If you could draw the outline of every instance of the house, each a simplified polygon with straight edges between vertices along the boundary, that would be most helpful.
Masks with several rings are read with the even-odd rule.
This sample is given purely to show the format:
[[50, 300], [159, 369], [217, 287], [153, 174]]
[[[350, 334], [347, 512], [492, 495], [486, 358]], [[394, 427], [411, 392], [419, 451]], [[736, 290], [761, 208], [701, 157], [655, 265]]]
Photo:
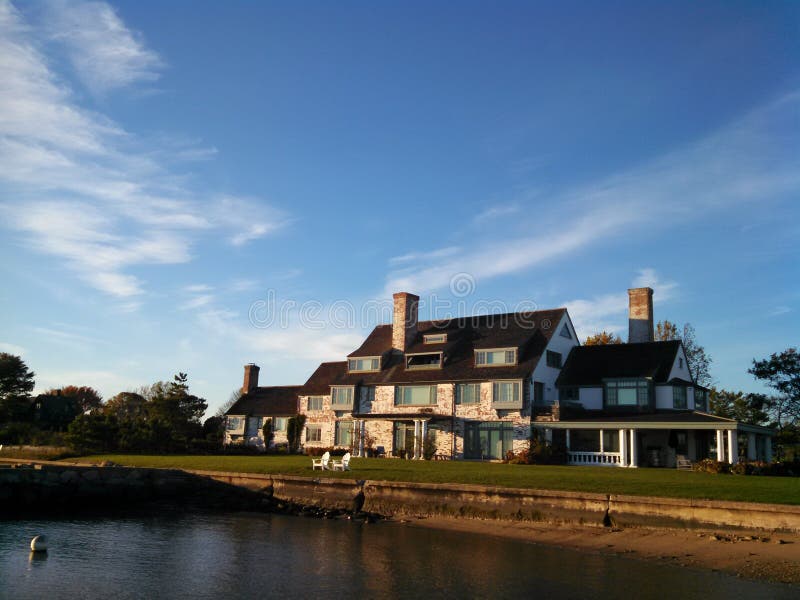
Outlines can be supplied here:
[[289, 418], [297, 414], [299, 386], [258, 386], [260, 368], [253, 363], [244, 366], [244, 378], [241, 396], [226, 413], [224, 445], [247, 445], [266, 450], [263, 432], [264, 421], [271, 418], [272, 432], [271, 446], [288, 443], [287, 436], [287, 423]]
[[411, 458], [498, 459], [527, 448], [532, 431], [551, 443], [564, 443], [570, 464], [626, 467], [647, 466], [675, 466], [680, 459], [697, 460], [708, 456], [735, 463], [741, 453], [751, 459], [771, 460], [771, 430], [707, 414], [708, 390], [695, 383], [681, 341], [653, 342], [652, 289], [630, 289], [629, 344], [581, 347], [566, 308], [426, 321], [418, 321], [419, 296], [404, 292], [393, 294], [393, 323], [376, 326], [361, 345], [340, 361], [322, 363], [303, 386], [258, 388], [258, 366], [246, 365], [243, 398], [228, 411], [226, 442], [257, 441], [264, 417], [281, 418], [297, 413], [307, 416], [301, 442], [305, 449], [341, 447], [361, 456], [382, 449], [386, 455]]
[[388, 455], [411, 457], [433, 456], [449, 458], [501, 459], [510, 451], [521, 451], [529, 441], [533, 405], [557, 402], [556, 381], [563, 362], [578, 340], [566, 309], [478, 316], [432, 321], [418, 321], [419, 297], [406, 292], [394, 294], [393, 324], [377, 325], [359, 348], [350, 353], [345, 360], [321, 364], [299, 392], [299, 412], [306, 415], [305, 447], [351, 446], [359, 455], [367, 448], [383, 448]]
[[680, 457], [692, 461], [711, 458], [735, 464], [741, 455], [750, 460], [771, 460], [773, 430], [708, 414], [708, 390], [695, 382], [681, 340], [653, 342], [653, 291], [649, 288], [629, 289], [629, 344], [577, 347], [572, 350], [556, 382], [559, 392], [558, 406], [539, 413], [534, 426], [542, 431], [546, 439], [552, 439], [554, 432], [564, 432], [569, 464], [616, 466], [622, 467], [659, 466], [675, 467]]

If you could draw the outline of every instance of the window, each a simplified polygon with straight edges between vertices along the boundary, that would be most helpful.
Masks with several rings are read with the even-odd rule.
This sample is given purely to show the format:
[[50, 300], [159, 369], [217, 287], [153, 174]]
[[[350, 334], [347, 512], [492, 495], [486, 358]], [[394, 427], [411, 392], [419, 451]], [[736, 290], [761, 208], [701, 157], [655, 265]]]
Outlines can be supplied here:
[[456, 404], [475, 404], [480, 402], [480, 383], [465, 383], [456, 385]]
[[407, 355], [406, 362], [406, 369], [421, 369], [440, 368], [442, 361], [442, 353], [432, 353], [428, 354], [419, 354]]
[[[375, 399], [375, 386], [364, 386], [364, 392], [363, 397], [367, 406], [371, 405], [371, 404]], [[366, 410], [368, 409], [363, 409]]]
[[687, 388], [680, 386], [673, 386], [672, 390], [673, 392], [673, 408], [678, 409], [687, 409]]
[[409, 405], [413, 406], [417, 405], [435, 405], [437, 401], [436, 389], [436, 385], [425, 385], [423, 386], [398, 386], [395, 390], [395, 405]]
[[354, 358], [348, 360], [348, 370], [351, 372], [372, 372], [380, 370], [380, 357], [370, 357], [366, 358]]
[[273, 421], [274, 429], [275, 432], [285, 432], [287, 428], [287, 424], [288, 418], [286, 417], [275, 417]]
[[306, 442], [321, 442], [321, 427], [318, 425], [309, 425], [306, 429]]
[[645, 379], [622, 379], [618, 380], [610, 380], [605, 382], [605, 398], [606, 406], [648, 407], [651, 403], [651, 393], [649, 381]]
[[227, 417], [226, 428], [229, 431], [237, 431], [243, 429], [244, 425], [244, 417]]
[[575, 387], [570, 387], [568, 388], [559, 388], [559, 402], [579, 402], [579, 388]]
[[323, 410], [323, 396], [310, 396], [307, 400], [307, 411], [316, 411]]
[[569, 329], [568, 325], [565, 323], [560, 332], [560, 336], [568, 339], [572, 339], [572, 336]]
[[475, 356], [475, 362], [476, 366], [490, 366], [516, 364], [516, 349], [503, 349], [501, 350], [488, 350], [476, 351]]
[[393, 456], [401, 456], [401, 452], [410, 457], [414, 455], [415, 441], [415, 427], [413, 423], [395, 421], [393, 425]]
[[353, 438], [353, 421], [349, 420], [343, 420], [335, 422], [335, 434], [334, 445], [342, 447], [351, 447]]
[[600, 452], [600, 443], [601, 439], [600, 430], [590, 429], [571, 429], [570, 434], [569, 450], [573, 451], [586, 452]]
[[695, 409], [701, 411], [707, 411], [707, 392], [704, 390], [698, 388], [694, 388], [694, 393]]
[[679, 357], [679, 369], [683, 369], [683, 358], [681, 357]]
[[432, 334], [424, 335], [423, 340], [425, 344], [445, 343], [447, 340], [447, 334], [444, 333], [440, 334]]
[[464, 448], [464, 458], [500, 459], [505, 458], [507, 452], [513, 450], [514, 426], [512, 422], [480, 422], [478, 423], [465, 423]]
[[340, 387], [334, 386], [332, 388], [331, 401], [332, 409], [337, 410], [348, 409], [352, 409], [353, 405], [353, 386]]
[[498, 381], [493, 383], [493, 396], [492, 403], [494, 408], [522, 408], [521, 386], [519, 381]]
[[546, 362], [547, 366], [557, 368], [561, 368], [562, 364], [562, 354], [548, 350], [546, 353]]
[[533, 390], [534, 404], [540, 406], [545, 404], [544, 393], [544, 382], [533, 382]]

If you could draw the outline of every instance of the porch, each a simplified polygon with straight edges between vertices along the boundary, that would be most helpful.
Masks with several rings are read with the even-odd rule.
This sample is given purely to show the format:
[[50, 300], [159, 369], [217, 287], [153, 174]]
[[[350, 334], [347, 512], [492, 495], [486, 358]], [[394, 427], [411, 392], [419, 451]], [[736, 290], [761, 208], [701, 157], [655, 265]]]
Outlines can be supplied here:
[[769, 462], [772, 458], [772, 429], [748, 425], [708, 415], [694, 415], [698, 418], [693, 422], [690, 415], [679, 422], [656, 421], [651, 414], [649, 423], [646, 417], [639, 417], [640, 423], [602, 422], [590, 420], [547, 424], [546, 429], [563, 430], [568, 464], [573, 465], [635, 468], [640, 467], [685, 467], [691, 463], [707, 458], [735, 464], [741, 460], [758, 460]]

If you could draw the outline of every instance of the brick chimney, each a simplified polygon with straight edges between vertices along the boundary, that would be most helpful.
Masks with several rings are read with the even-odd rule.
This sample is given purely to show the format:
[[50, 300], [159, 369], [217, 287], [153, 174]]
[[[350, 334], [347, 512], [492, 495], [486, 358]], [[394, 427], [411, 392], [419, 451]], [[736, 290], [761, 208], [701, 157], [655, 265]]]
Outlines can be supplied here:
[[393, 313], [392, 336], [392, 347], [394, 351], [405, 352], [415, 339], [417, 331], [419, 296], [405, 292], [400, 292], [393, 295], [394, 304]]
[[259, 374], [260, 368], [253, 363], [251, 363], [244, 366], [244, 377], [242, 389], [242, 394], [248, 393], [254, 390], [258, 387]]
[[654, 342], [653, 303], [653, 290], [648, 287], [643, 288], [628, 289], [629, 301], [629, 328], [628, 343], [650, 342]]

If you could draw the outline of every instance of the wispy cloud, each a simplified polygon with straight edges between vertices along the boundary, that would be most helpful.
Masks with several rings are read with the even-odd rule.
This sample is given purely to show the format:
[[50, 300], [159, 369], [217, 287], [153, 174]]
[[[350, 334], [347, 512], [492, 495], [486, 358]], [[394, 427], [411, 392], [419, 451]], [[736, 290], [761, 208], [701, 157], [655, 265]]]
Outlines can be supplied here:
[[411, 263], [422, 260], [440, 259], [452, 256], [458, 253], [462, 249], [457, 246], [450, 246], [427, 252], [414, 252], [389, 258], [390, 264], [399, 265], [407, 263]]
[[469, 273], [478, 281], [517, 272], [570, 255], [600, 243], [613, 243], [619, 233], [635, 227], [648, 228], [654, 231], [678, 222], [689, 222], [705, 218], [717, 211], [774, 201], [800, 191], [800, 154], [797, 150], [797, 122], [794, 116], [800, 108], [800, 93], [792, 93], [754, 111], [702, 140], [667, 154], [658, 159], [576, 189], [567, 190], [547, 199], [546, 205], [535, 210], [536, 221], [524, 221], [525, 210], [514, 226], [527, 224], [530, 235], [510, 235], [504, 230], [501, 242], [495, 234], [476, 240], [468, 249], [441, 260], [431, 261], [424, 254], [403, 262], [403, 268], [389, 273], [383, 294], [401, 288], [423, 293], [446, 287], [454, 273]]
[[[627, 328], [627, 311], [629, 299], [626, 292], [599, 295], [588, 299], [576, 299], [564, 303], [568, 310], [574, 325], [579, 335], [582, 339], [587, 336], [604, 330], [624, 334]], [[665, 281], [651, 268], [642, 268], [632, 282], [632, 287], [651, 287], [654, 291], [653, 300], [655, 304], [660, 304], [675, 297], [679, 285], [673, 281]]]
[[[3, 88], [0, 98], [0, 182], [3, 186], [0, 214], [3, 223], [18, 231], [23, 242], [39, 252], [58, 257], [85, 282], [104, 293], [123, 298], [144, 293], [146, 283], [128, 271], [132, 266], [182, 263], [192, 260], [191, 249], [199, 233], [216, 232], [237, 246], [273, 233], [288, 224], [289, 216], [258, 199], [203, 195], [185, 187], [185, 175], [170, 171], [168, 166], [188, 151], [192, 159], [215, 153], [189, 138], [140, 139], [131, 134], [105, 116], [82, 107], [72, 89], [51, 65], [57, 63], [42, 52], [53, 47], [39, 38], [42, 28], [29, 26], [11, 2], [0, 2], [0, 78]], [[91, 88], [105, 91], [152, 81], [161, 62], [136, 34], [128, 30], [113, 9], [101, 2], [58, 3], [44, 7], [45, 36], [65, 42], [80, 74]]]
[[49, 343], [54, 343], [80, 350], [93, 347], [100, 345], [108, 345], [107, 341], [91, 336], [89, 336], [71, 331], [49, 327], [33, 327], [34, 332], [45, 339]]
[[473, 223], [478, 224], [484, 223], [485, 221], [517, 213], [520, 211], [520, 206], [516, 204], [498, 204], [500, 205], [491, 206], [478, 213], [473, 219]]
[[46, 18], [45, 24], [51, 38], [62, 43], [78, 77], [93, 93], [102, 93], [128, 87], [138, 83], [155, 81], [164, 65], [157, 53], [146, 47], [141, 35], [127, 28], [113, 8], [104, 2], [74, 1], [59, 0], [50, 4], [49, 9], [45, 12]]

